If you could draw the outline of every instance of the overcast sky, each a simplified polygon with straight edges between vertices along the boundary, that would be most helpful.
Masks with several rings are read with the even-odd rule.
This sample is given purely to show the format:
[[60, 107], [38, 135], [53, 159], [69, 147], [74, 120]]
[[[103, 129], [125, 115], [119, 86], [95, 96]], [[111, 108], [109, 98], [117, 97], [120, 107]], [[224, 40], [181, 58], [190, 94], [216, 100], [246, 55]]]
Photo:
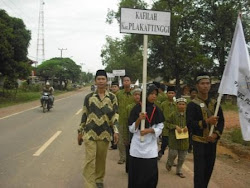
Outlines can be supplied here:
[[[96, 70], [103, 68], [100, 55], [102, 46], [106, 43], [105, 37], [109, 36], [121, 38], [124, 34], [120, 34], [119, 27], [116, 21], [110, 25], [105, 22], [108, 9], [112, 9], [117, 11], [119, 0], [45, 0], [44, 11], [45, 47], [45, 59], [49, 59], [53, 57], [60, 57], [60, 50], [57, 48], [63, 48], [68, 50], [63, 50], [63, 57], [70, 57], [79, 65], [83, 64], [83, 71], [95, 73]], [[0, 0], [0, 8], [6, 10], [9, 15], [23, 19], [26, 26], [32, 33], [32, 38], [30, 42], [28, 57], [33, 60], [36, 60], [37, 39], [38, 23], [40, 0]]]

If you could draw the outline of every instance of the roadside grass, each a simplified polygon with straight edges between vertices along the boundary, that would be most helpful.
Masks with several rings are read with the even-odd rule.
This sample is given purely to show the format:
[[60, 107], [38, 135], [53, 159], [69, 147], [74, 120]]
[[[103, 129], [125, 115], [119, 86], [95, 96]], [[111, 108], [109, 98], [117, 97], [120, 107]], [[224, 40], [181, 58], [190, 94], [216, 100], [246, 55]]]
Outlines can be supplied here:
[[[230, 131], [229, 132], [225, 132], [226, 135], [227, 133], [226, 140], [227, 138], [230, 142], [238, 144], [245, 146], [250, 146], [250, 141], [244, 141], [242, 135], [241, 130], [238, 126], [237, 128], [230, 129]], [[226, 102], [221, 105], [224, 112], [225, 111], [232, 111], [236, 113], [238, 113], [238, 108], [237, 104], [233, 105], [232, 102]]]
[[[16, 98], [10, 97], [6, 97], [0, 96], [0, 108], [6, 107], [14, 105], [23, 103], [32, 101], [39, 100], [41, 96], [41, 92], [26, 91], [18, 90], [17, 93]], [[66, 93], [68, 91], [65, 91], [55, 90], [54, 95], [56, 96], [60, 94]]]
[[250, 141], [244, 141], [242, 137], [241, 129], [240, 128], [236, 128], [234, 129], [230, 132], [231, 140], [232, 142], [240, 144], [246, 146], [250, 146]]
[[249, 157], [250, 155], [250, 141], [244, 141], [242, 137], [241, 130], [240, 128], [231, 128], [233, 129], [225, 130], [224, 131], [220, 140], [220, 144], [221, 144], [229, 149], [234, 153], [241, 158], [243, 158], [250, 159]]
[[222, 104], [221, 105], [221, 106], [224, 112], [225, 111], [231, 111], [238, 112], [238, 109], [237, 104], [235, 105], [230, 102], [226, 102]]

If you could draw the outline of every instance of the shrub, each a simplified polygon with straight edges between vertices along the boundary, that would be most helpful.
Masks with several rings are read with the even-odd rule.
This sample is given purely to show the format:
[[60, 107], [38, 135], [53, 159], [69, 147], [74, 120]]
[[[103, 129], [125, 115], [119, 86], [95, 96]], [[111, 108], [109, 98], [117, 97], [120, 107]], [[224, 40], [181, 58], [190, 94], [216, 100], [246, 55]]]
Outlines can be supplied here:
[[6, 89], [10, 90], [13, 89], [17, 89], [18, 85], [18, 84], [16, 80], [17, 79], [10, 78], [6, 78], [4, 82], [3, 88]]
[[28, 84], [27, 82], [23, 82], [20, 87], [21, 91], [30, 92], [37, 92], [41, 91], [41, 85], [39, 84]]
[[241, 129], [232, 129], [234, 130], [230, 133], [232, 142], [238, 143], [243, 145], [250, 146], [250, 141], [244, 141], [242, 137]]
[[29, 90], [34, 92], [38, 92], [41, 91], [41, 85], [39, 84], [33, 84], [29, 85]]
[[22, 82], [21, 87], [20, 85], [20, 90], [23, 91], [28, 91], [28, 88], [29, 86], [27, 82]]

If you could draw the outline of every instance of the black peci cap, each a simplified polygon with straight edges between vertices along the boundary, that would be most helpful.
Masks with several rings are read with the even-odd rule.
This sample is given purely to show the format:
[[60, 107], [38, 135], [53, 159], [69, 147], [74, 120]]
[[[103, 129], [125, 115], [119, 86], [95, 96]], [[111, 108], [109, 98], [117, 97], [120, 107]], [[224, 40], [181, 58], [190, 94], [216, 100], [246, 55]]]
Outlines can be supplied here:
[[95, 78], [98, 76], [105, 76], [107, 79], [107, 74], [105, 70], [97, 70]]

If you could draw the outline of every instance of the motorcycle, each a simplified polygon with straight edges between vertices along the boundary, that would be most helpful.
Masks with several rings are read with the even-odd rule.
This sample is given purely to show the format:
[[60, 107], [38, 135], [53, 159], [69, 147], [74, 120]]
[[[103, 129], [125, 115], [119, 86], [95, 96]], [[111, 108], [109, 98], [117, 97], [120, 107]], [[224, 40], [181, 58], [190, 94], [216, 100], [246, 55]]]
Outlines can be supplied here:
[[47, 108], [48, 112], [50, 110], [52, 106], [49, 96], [50, 94], [46, 92], [44, 92], [42, 97], [42, 101], [43, 113], [47, 112], [46, 111]]

